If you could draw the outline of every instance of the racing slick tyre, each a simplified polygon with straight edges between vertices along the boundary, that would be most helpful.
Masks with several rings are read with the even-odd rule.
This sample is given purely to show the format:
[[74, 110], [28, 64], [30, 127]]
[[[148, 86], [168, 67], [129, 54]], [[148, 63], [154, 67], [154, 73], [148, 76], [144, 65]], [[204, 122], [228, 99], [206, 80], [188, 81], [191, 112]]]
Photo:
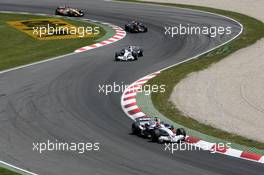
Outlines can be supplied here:
[[134, 28], [129, 27], [129, 30], [127, 30], [131, 33], [135, 33], [135, 32]]
[[126, 24], [125, 27], [125, 31], [129, 31], [129, 28]]
[[144, 28], [144, 31], [145, 33], [148, 32], [148, 28]]
[[119, 61], [118, 56], [120, 54], [116, 53], [115, 54], [115, 61]]
[[151, 137], [152, 142], [158, 142], [159, 140], [160, 135], [160, 131], [157, 129], [155, 129], [152, 134]]
[[134, 57], [134, 60], [138, 60], [138, 54], [136, 52], [132, 52], [132, 56]]
[[143, 51], [144, 50], [140, 49], [138, 56], [143, 57]]
[[185, 137], [186, 136], [186, 132], [184, 128], [178, 128], [176, 131], [176, 135], [183, 135]]
[[151, 139], [152, 131], [153, 130], [149, 129], [146, 128], [143, 132], [143, 137], [149, 139]]
[[176, 135], [183, 135], [184, 137], [180, 140], [178, 141], [180, 142], [184, 142], [185, 141], [186, 133], [185, 129], [183, 128], [178, 128], [176, 131]]
[[134, 135], [138, 135], [139, 133], [139, 131], [136, 126], [135, 123], [133, 123], [131, 128], [133, 136]]
[[68, 14], [69, 17], [74, 17], [76, 15], [71, 11], [69, 11]]

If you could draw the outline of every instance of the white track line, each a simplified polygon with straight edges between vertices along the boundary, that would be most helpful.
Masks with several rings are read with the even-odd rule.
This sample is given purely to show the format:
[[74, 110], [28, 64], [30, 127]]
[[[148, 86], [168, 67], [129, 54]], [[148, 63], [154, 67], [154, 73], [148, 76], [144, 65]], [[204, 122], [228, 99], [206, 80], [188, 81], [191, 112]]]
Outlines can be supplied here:
[[[126, 107], [124, 106], [136, 101], [136, 96], [134, 99], [130, 99], [129, 102], [131, 103], [128, 103], [128, 99], [127, 101], [122, 100], [125, 98], [126, 94], [125, 94], [130, 88], [131, 87], [138, 83], [138, 81], [142, 80], [143, 79], [150, 79], [156, 76], [155, 74], [157, 74], [160, 72], [170, 68], [174, 66], [176, 66], [186, 62], [197, 58], [200, 56], [210, 52], [232, 41], [238, 37], [239, 36], [240, 36], [244, 29], [243, 25], [237, 21], [231, 18], [226, 16], [204, 11], [190, 9], [177, 7], [172, 7], [170, 8], [175, 8], [187, 10], [194, 11], [202, 13], [212, 14], [218, 16], [228, 19], [240, 25], [241, 29], [239, 33], [236, 36], [229, 40], [213, 48], [201, 53], [190, 58], [162, 69], [157, 72], [147, 75], [137, 80], [130, 85], [123, 93], [121, 97], [121, 105], [122, 109], [127, 116], [133, 120], [138, 117], [145, 116], [144, 112], [139, 112], [135, 114], [131, 115], [127, 112], [129, 108], [124, 108]], [[264, 156], [263, 156], [258, 160], [257, 161], [253, 159], [253, 158], [257, 156], [253, 155], [248, 156], [252, 158], [250, 158], [252, 159], [243, 157], [243, 153], [247, 154], [247, 152], [244, 152], [240, 150], [233, 149], [231, 148], [232, 149], [227, 149], [224, 153], [218, 152], [217, 153], [226, 155], [243, 159], [260, 163], [264, 163]], [[199, 141], [195, 143], [198, 147], [204, 146], [212, 148], [214, 144], [206, 141], [200, 140]], [[121, 3], [128, 3], [126, 2], [118, 2]], [[155, 5], [158, 6], [163, 6], [161, 5]], [[150, 4], [148, 5], [152, 5], [154, 4]], [[136, 104], [133, 106], [137, 106]], [[142, 3], [137, 3], [140, 4]]]
[[[68, 56], [74, 55], [87, 50], [90, 50], [91, 47], [87, 46], [85, 46], [86, 49], [82, 51], [78, 51], [71, 53], [62, 55], [48, 59], [32, 63], [16, 67], [1, 71], [0, 70], [0, 74], [2, 74], [13, 71], [21, 69], [35, 65], [47, 62], [52, 61]], [[123, 31], [122, 28], [119, 27], [109, 23], [106, 23], [89, 19], [81, 19], [84, 21], [90, 21], [103, 24], [112, 27], [113, 31], [114, 29], [117, 35], [116, 36], [117, 37], [121, 39], [113, 39], [115, 40], [111, 42], [106, 40], [101, 42], [105, 42], [105, 45], [98, 43], [93, 44], [97, 47], [93, 47], [92, 49], [110, 44], [114, 42], [118, 41], [122, 39], [126, 36], [126, 32]], [[24, 14], [29, 15], [43, 16], [56, 17], [60, 17], [58, 16], [46, 14], [36, 13], [23, 12], [5, 11], [0, 11], [0, 13]], [[32, 175], [37, 175], [37, 174], [21, 168], [15, 166], [3, 161], [0, 161], [0, 163], [22, 172], [25, 173]], [[71, 18], [69, 18], [73, 20], [75, 19]], [[122, 36], [119, 35], [122, 34]], [[90, 49], [87, 49], [88, 48]]]
[[[114, 31], [115, 29], [116, 34], [110, 38], [104, 41], [100, 41], [103, 42], [105, 42], [105, 45], [104, 45], [100, 43], [96, 43], [90, 46], [85, 46], [79, 49], [85, 48], [84, 49], [80, 51], [76, 50], [75, 52], [62, 55], [48, 59], [20, 66], [0, 71], [0, 74], [3, 74], [8, 72], [17, 70], [43, 63], [53, 61], [67, 56], [71, 56], [75, 54], [83, 52], [89, 50], [97, 48], [103, 46], [113, 43], [122, 39], [126, 36], [126, 32], [120, 27], [112, 24], [94, 20], [85, 18], [86, 19], [80, 19], [84, 21], [89, 21], [103, 24], [108, 25], [110, 28], [111, 26]], [[0, 13], [20, 14], [33, 15], [41, 16], [56, 17], [62, 18], [64, 17], [54, 15], [38, 13], [21, 12], [7, 11], [0, 11]], [[120, 38], [118, 39], [114, 39], [111, 41], [107, 41], [110, 39], [116, 36]], [[121, 31], [122, 32], [122, 36], [117, 36], [117, 33]], [[76, 19], [68, 17], [70, 18], [68, 19], [75, 20], [77, 20]], [[95, 46], [96, 47], [91, 47], [91, 46]]]

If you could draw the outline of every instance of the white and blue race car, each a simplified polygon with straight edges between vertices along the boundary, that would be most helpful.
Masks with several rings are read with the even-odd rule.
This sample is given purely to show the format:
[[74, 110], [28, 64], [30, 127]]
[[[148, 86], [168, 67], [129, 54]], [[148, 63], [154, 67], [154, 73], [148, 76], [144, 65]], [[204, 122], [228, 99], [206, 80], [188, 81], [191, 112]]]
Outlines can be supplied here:
[[172, 142], [172, 143], [176, 142], [176, 143], [185, 141], [186, 133], [185, 129], [181, 128], [175, 129], [172, 125], [162, 122], [159, 121], [159, 119], [150, 117], [142, 117], [135, 119], [135, 120], [132, 125], [132, 134], [145, 137], [146, 138], [150, 139], [154, 142], [162, 143], [167, 142]]
[[175, 143], [183, 142], [185, 141], [186, 133], [184, 129], [182, 128], [178, 128], [175, 134], [171, 129], [164, 127], [159, 127], [161, 128], [157, 128], [152, 132], [151, 139], [154, 142], [162, 143], [166, 142]]
[[141, 47], [135, 46], [129, 46], [126, 48], [121, 49], [121, 51], [115, 53], [115, 60], [118, 61], [133, 61], [138, 59], [138, 58], [143, 56], [143, 49], [139, 48]]

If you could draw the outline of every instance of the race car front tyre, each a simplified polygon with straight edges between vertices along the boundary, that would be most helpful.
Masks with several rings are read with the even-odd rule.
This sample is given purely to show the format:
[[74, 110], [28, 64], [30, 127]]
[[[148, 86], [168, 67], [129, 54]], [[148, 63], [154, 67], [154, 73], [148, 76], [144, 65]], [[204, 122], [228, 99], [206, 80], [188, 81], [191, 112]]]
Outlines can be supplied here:
[[118, 57], [118, 53], [116, 53], [115, 56], [115, 61], [119, 61]]
[[138, 56], [143, 57], [143, 51], [144, 50], [140, 49]]

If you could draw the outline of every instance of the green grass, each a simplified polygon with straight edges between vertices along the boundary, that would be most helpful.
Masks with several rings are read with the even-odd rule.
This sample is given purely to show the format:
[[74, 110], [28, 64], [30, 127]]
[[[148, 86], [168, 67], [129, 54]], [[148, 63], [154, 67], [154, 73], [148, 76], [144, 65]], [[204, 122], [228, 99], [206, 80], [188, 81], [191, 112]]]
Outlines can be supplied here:
[[[23, 15], [19, 14], [8, 14], [0, 13], [0, 49], [0, 70], [2, 70], [30, 63], [57, 56], [72, 52], [76, 49], [86, 45], [89, 45], [94, 43], [99, 39], [106, 35], [106, 30], [102, 27], [100, 27], [100, 33], [98, 36], [91, 38], [66, 39], [64, 40], [50, 40], [46, 41], [40, 40], [35, 39], [28, 35], [12, 27], [5, 22], [9, 21], [13, 21], [33, 19], [48, 18], [41, 16]], [[74, 25], [79, 26], [94, 26], [98, 24], [82, 22], [68, 19], [64, 20]]]
[[[0, 70], [2, 70], [26, 64], [42, 60], [56, 56], [65, 54], [73, 52], [74, 50], [83, 46], [92, 44], [96, 42], [103, 37], [106, 37], [106, 30], [100, 26], [100, 34], [97, 36], [89, 39], [85, 38], [58, 40], [51, 40], [47, 41], [39, 40], [35, 39], [20, 31], [12, 27], [5, 22], [10, 21], [14, 21], [34, 19], [42, 19], [48, 17], [28, 15], [10, 14], [0, 13], [0, 50]], [[89, 26], [93, 27], [98, 24], [84, 22], [72, 20], [64, 20], [76, 26]], [[12, 171], [5, 168], [0, 167], [0, 175], [22, 175]]]
[[[251, 45], [264, 36], [264, 24], [260, 21], [256, 19], [239, 13], [222, 10], [211, 8], [197, 6], [176, 4], [160, 3], [153, 3], [156, 4], [178, 7], [195, 9], [205, 11], [216, 13], [230, 17], [238, 21], [243, 24], [244, 28], [244, 32], [240, 36], [240, 37], [225, 45], [207, 54], [200, 56], [199, 59], [192, 60], [183, 64], [176, 66], [164, 71], [158, 76], [147, 83], [152, 85], [156, 84], [157, 85], [166, 84], [166, 93], [153, 93], [151, 98], [156, 109], [161, 113], [175, 122], [205, 134], [213, 136], [222, 139], [243, 145], [260, 149], [264, 149], [264, 143], [257, 142], [234, 134], [228, 133], [219, 129], [214, 128], [208, 125], [203, 124], [187, 116], [184, 116], [172, 103], [169, 99], [172, 92], [177, 83], [183, 79], [189, 74], [193, 72], [200, 71], [207, 68], [211, 65], [221, 60], [232, 53], [240, 49]], [[131, 2], [136, 2], [138, 1], [128, 0]]]
[[3, 168], [0, 167], [0, 175], [21, 175], [21, 174], [11, 171], [7, 169]]

